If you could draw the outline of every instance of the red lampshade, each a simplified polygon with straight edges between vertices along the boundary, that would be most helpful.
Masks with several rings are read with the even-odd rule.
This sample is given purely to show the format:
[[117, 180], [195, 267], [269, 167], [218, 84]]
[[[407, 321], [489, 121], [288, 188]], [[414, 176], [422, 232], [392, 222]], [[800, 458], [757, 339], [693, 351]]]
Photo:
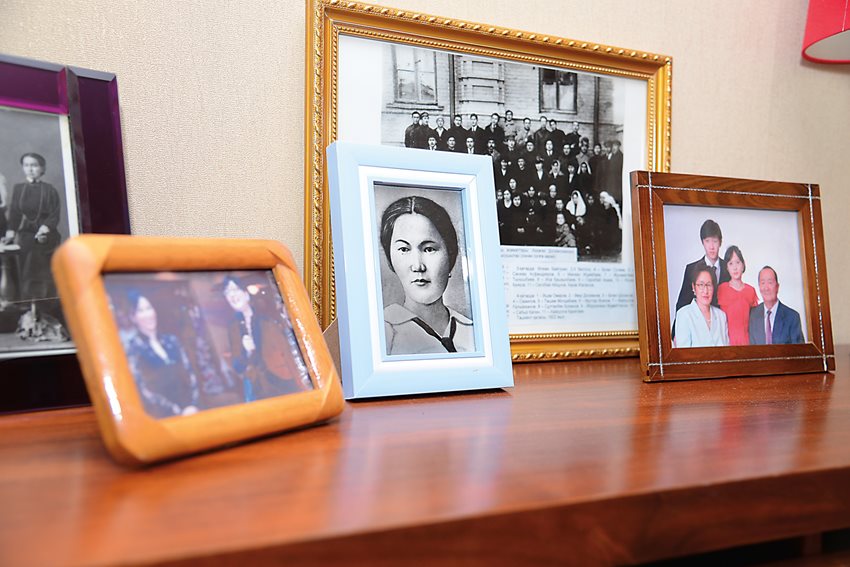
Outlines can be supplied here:
[[814, 62], [844, 64], [850, 63], [850, 0], [810, 0], [807, 22], [802, 54], [807, 59]]

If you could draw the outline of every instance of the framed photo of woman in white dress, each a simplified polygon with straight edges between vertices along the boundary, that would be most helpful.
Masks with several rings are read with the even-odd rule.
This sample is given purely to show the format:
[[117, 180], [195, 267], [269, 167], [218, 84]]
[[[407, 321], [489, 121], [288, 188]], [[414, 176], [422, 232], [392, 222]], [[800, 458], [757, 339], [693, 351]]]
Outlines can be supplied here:
[[341, 371], [346, 398], [356, 398], [512, 386], [512, 377], [495, 212], [491, 161], [486, 156], [454, 155], [438, 152], [336, 143], [329, 148], [332, 212], [337, 286], [339, 290], [338, 325], [340, 336]]

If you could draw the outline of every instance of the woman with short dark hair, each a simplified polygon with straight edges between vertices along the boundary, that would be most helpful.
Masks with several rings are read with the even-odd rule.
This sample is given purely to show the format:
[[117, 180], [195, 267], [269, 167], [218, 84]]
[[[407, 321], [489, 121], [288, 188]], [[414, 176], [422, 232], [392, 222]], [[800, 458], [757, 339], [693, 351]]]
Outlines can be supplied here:
[[745, 260], [738, 246], [732, 245], [727, 248], [724, 259], [731, 280], [723, 283], [718, 287], [717, 296], [718, 304], [728, 318], [729, 345], [749, 345], [749, 317], [751, 308], [757, 306], [759, 302], [754, 288], [741, 280], [746, 268]]
[[58, 191], [52, 185], [41, 180], [46, 170], [46, 159], [39, 154], [30, 152], [22, 155], [20, 161], [27, 182], [15, 184], [8, 207], [8, 224], [5, 236], [5, 242], [14, 242], [20, 246], [20, 269], [23, 299], [42, 299], [56, 295], [50, 269], [50, 263], [53, 253], [62, 240], [57, 228], [60, 221], [61, 203]]
[[729, 342], [726, 316], [723, 311], [711, 304], [716, 286], [716, 278], [714, 270], [710, 267], [705, 265], [696, 265], [691, 271], [690, 276], [691, 288], [694, 294], [694, 298], [691, 303], [681, 308], [676, 312], [675, 327], [675, 347], [695, 347], [728, 346]]

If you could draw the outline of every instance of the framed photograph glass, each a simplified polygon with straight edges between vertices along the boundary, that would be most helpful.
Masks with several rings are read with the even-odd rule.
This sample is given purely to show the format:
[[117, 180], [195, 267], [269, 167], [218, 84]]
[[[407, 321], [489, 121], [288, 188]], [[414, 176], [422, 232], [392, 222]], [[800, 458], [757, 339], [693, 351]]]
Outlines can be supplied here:
[[84, 235], [68, 242], [57, 251], [53, 267], [88, 388], [107, 447], [117, 460], [130, 464], [148, 463], [328, 419], [341, 412], [343, 401], [336, 371], [290, 254], [281, 244], [267, 241], [176, 239]]
[[4, 376], [1, 411], [85, 403], [85, 394], [50, 268], [52, 254], [65, 239], [84, 232], [130, 233], [116, 79], [112, 74], [0, 55], [0, 367]]
[[835, 366], [824, 250], [819, 188], [815, 185], [639, 171], [631, 173], [641, 350], [641, 360], [647, 381], [829, 371]]
[[671, 59], [665, 56], [353, 2], [308, 1], [307, 124], [305, 270], [312, 303], [323, 325], [328, 325], [337, 315], [333, 283], [329, 212], [323, 150], [332, 141], [427, 149], [448, 153], [484, 155], [491, 159], [496, 190], [491, 200], [501, 203], [497, 214], [512, 353], [514, 361], [635, 355], [638, 347], [631, 232], [631, 209], [627, 171], [646, 168], [669, 169], [670, 149]]
[[498, 250], [491, 162], [485, 156], [468, 156], [337, 142], [327, 148], [339, 303], [340, 368], [346, 399], [513, 386], [513, 380]]

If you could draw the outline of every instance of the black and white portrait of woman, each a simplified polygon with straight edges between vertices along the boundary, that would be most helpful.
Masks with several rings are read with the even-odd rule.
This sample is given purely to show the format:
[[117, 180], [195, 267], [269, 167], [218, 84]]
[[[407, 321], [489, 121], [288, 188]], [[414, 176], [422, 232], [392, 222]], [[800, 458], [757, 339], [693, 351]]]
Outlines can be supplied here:
[[50, 262], [54, 252], [65, 239], [79, 233], [78, 212], [68, 117], [0, 106], [0, 358], [32, 354], [60, 353], [72, 347], [50, 268]]
[[474, 327], [472, 318], [464, 239], [462, 202], [460, 190], [404, 187], [375, 183], [375, 198], [380, 248], [379, 253], [386, 355], [446, 354], [476, 351]]

